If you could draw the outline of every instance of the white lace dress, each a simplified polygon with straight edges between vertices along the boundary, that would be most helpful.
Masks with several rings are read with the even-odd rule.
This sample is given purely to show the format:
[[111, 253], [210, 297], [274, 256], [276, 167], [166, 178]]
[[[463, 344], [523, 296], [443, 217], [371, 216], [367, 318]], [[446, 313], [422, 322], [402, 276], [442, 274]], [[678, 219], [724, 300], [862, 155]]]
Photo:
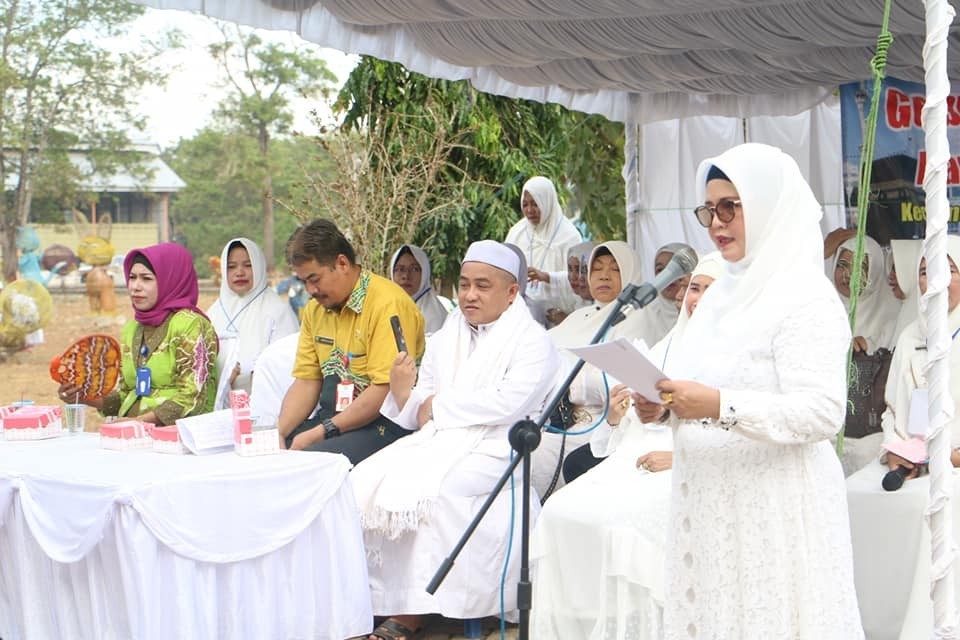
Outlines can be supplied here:
[[738, 343], [714, 345], [709, 363], [702, 366], [699, 381], [721, 389], [721, 421], [683, 421], [675, 425], [672, 513], [670, 526], [664, 623], [666, 639], [744, 640], [749, 639], [855, 640], [863, 637], [854, 587], [849, 526], [844, 480], [839, 461], [828, 440], [842, 422], [845, 391], [843, 360], [850, 340], [835, 295], [823, 286], [799, 304], [785, 304], [780, 319], [759, 324]]

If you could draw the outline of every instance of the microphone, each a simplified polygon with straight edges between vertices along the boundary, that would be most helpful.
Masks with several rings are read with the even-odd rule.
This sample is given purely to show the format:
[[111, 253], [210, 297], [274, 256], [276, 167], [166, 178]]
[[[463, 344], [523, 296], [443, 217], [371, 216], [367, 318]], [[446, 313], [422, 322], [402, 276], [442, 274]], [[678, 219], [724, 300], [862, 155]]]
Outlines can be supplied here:
[[[915, 470], [909, 469], [902, 465], [898, 465], [897, 468], [890, 471], [882, 478], [882, 488], [887, 491], [895, 491], [901, 488], [907, 477]], [[918, 465], [916, 468], [917, 476], [923, 475], [926, 471], [926, 465]]]
[[[639, 284], [629, 284], [617, 298], [624, 306], [628, 306], [635, 310], [641, 309], [651, 303], [661, 291], [680, 278], [692, 272], [698, 263], [698, 259], [695, 251], [688, 247], [683, 247], [674, 254], [665, 268], [650, 281]], [[617, 323], [624, 319], [625, 315], [621, 309], [613, 323]]]

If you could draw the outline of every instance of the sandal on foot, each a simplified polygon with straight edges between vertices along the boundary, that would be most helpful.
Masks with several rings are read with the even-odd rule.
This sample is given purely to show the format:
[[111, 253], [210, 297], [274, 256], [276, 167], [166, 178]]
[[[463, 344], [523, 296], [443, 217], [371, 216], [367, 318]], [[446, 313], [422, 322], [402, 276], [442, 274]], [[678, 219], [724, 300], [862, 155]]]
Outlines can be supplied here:
[[406, 640], [413, 640], [418, 630], [411, 629], [393, 619], [387, 619], [375, 628], [370, 635], [382, 640], [398, 640], [403, 637]]

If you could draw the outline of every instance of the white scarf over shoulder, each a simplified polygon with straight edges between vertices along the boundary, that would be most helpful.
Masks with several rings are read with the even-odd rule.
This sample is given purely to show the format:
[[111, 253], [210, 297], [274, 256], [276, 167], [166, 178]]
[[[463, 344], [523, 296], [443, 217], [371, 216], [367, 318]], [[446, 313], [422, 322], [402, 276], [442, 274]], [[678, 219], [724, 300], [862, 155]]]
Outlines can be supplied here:
[[[863, 336], [867, 341], [869, 354], [880, 348], [891, 349], [895, 346], [895, 332], [900, 303], [894, 296], [888, 284], [883, 251], [879, 244], [869, 236], [865, 236], [865, 254], [868, 258], [867, 278], [863, 285], [858, 299], [856, 325], [853, 332], [854, 336]], [[854, 254], [856, 247], [856, 238], [851, 238], [841, 244], [834, 255], [833, 266], [830, 276], [834, 277], [836, 265], [844, 248]], [[849, 315], [850, 298], [840, 294], [845, 309]]]
[[755, 342], [758, 328], [775, 323], [813, 298], [835, 296], [835, 289], [823, 272], [823, 243], [819, 225], [822, 209], [793, 159], [778, 148], [749, 142], [733, 148], [717, 157], [703, 160], [697, 172], [698, 201], [704, 201], [707, 174], [713, 165], [722, 170], [736, 187], [741, 201], [745, 226], [745, 256], [735, 263], [725, 262], [723, 273], [703, 296], [694, 315], [690, 318], [682, 341], [671, 349], [665, 372], [671, 377], [694, 380], [719, 388], [730, 378], [731, 351], [744, 349]]
[[419, 289], [412, 297], [425, 320], [425, 334], [429, 335], [440, 329], [446, 318], [448, 312], [438, 298], [432, 286], [432, 271], [428, 257], [422, 249], [416, 245], [404, 244], [393, 254], [389, 267], [389, 272], [392, 276], [396, 262], [404, 248], [408, 249], [421, 268], [421, 277]]
[[[517, 245], [526, 255], [528, 266], [553, 274], [566, 271], [568, 249], [582, 241], [581, 234], [565, 216], [560, 206], [555, 186], [549, 179], [537, 175], [524, 184], [521, 194], [529, 193], [539, 207], [541, 215], [539, 223], [533, 226], [524, 216], [508, 231], [505, 242]], [[544, 302], [548, 307], [555, 306], [567, 311], [577, 308], [577, 298], [565, 277], [556, 281], [531, 283], [526, 292], [527, 298]]]
[[[433, 511], [444, 478], [464, 456], [478, 448], [485, 439], [492, 438], [488, 454], [507, 457], [509, 453], [505, 429], [526, 415], [538, 415], [547, 396], [557, 363], [544, 329], [534, 321], [521, 297], [517, 296], [511, 306], [475, 340], [476, 344], [471, 351], [471, 337], [474, 331], [458, 309], [454, 310], [441, 330], [430, 338], [418, 382], [402, 412], [414, 411], [429, 395], [435, 395], [433, 407], [436, 420], [431, 420], [417, 431], [380, 450], [355, 468], [351, 477], [364, 529], [380, 532], [389, 539], [396, 539], [405, 532], [415, 530]], [[515, 353], [532, 347], [541, 349], [547, 358], [539, 375], [511, 387], [497, 389], [502, 403], [511, 405], [500, 412], [499, 424], [481, 422], [471, 423], [444, 419], [443, 400], [445, 392], [466, 397], [499, 386], [515, 363]]]
[[[221, 255], [221, 281], [219, 297], [208, 310], [207, 315], [217, 332], [220, 344], [217, 362], [218, 379], [217, 408], [229, 407], [228, 393], [230, 372], [237, 362], [241, 367], [241, 376], [249, 376], [258, 357], [265, 347], [280, 338], [299, 331], [299, 323], [289, 304], [269, 287], [264, 253], [254, 241], [244, 237], [232, 239], [226, 243]], [[229, 286], [227, 272], [229, 248], [233, 243], [240, 243], [247, 251], [251, 262], [253, 285], [245, 295], [241, 296], [232, 291]]]

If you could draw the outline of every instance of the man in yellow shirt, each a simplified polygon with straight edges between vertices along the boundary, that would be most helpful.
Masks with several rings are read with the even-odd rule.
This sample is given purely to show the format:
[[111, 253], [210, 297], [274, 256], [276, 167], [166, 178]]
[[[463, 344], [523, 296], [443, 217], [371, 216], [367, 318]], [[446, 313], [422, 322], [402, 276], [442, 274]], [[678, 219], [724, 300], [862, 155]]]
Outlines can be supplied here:
[[[410, 354], [419, 359], [425, 348], [423, 317], [410, 296], [398, 285], [363, 268], [356, 260], [354, 249], [335, 225], [328, 219], [317, 219], [295, 230], [287, 244], [287, 260], [311, 297], [302, 313], [302, 324], [293, 375], [294, 381], [284, 397], [278, 419], [278, 428], [286, 446], [292, 449], [343, 453], [354, 464], [410, 432], [379, 414], [380, 408], [389, 390], [390, 371], [398, 352], [390, 318], [398, 316]], [[313, 418], [307, 419], [319, 400], [321, 408]]]

